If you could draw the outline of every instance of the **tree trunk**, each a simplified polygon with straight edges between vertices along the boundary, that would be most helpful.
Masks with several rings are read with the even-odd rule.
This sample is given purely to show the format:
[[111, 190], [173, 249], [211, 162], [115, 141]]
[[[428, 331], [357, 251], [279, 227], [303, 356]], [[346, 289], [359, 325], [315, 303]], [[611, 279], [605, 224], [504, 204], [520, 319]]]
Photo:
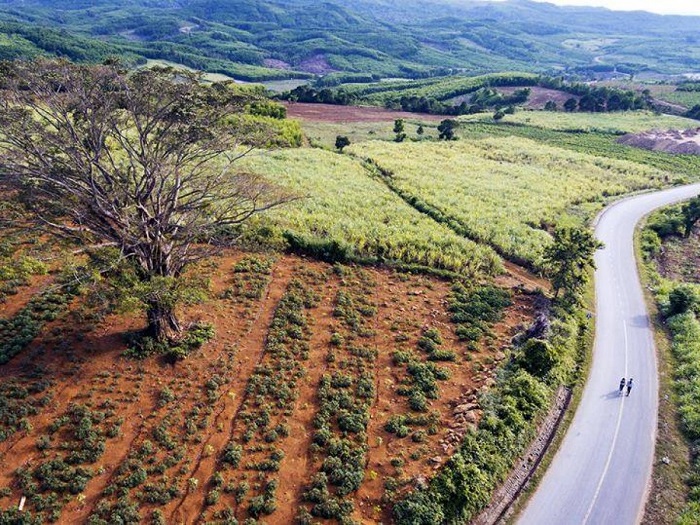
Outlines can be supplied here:
[[156, 303], [151, 303], [147, 311], [148, 325], [146, 329], [146, 335], [154, 338], [159, 341], [164, 341], [169, 339], [173, 339], [181, 332], [181, 328], [172, 308]]

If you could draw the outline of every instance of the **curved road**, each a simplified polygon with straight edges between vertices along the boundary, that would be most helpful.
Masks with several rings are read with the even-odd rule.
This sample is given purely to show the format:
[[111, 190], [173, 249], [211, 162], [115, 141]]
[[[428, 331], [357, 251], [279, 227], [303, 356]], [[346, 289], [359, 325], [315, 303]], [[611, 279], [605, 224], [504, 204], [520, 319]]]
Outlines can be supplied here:
[[[599, 218], [595, 234], [606, 246], [596, 254], [595, 288], [596, 292], [596, 332], [592, 368], [580, 403], [568, 432], [537, 490], [518, 520], [520, 525], [594, 525], [607, 524], [624, 525], [638, 523], [642, 518], [652, 471], [657, 422], [658, 388], [657, 366], [653, 336], [638, 275], [633, 245], [634, 229], [639, 220], [654, 209], [690, 198], [700, 193], [700, 183], [654, 193], [645, 194], [620, 201], [607, 208]], [[634, 378], [634, 386], [629, 397], [618, 395], [618, 384], [622, 376]]]

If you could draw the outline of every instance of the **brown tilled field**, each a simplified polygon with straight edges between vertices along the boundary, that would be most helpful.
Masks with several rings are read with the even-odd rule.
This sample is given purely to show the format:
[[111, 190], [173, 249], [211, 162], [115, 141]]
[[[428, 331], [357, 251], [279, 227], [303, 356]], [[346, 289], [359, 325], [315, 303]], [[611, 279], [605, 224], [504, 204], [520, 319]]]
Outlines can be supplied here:
[[[531, 93], [527, 101], [524, 105], [525, 108], [530, 109], [540, 110], [544, 108], [547, 102], [552, 101], [556, 103], [558, 108], [561, 110], [568, 99], [573, 98], [578, 101], [580, 97], [572, 95], [563, 91], [534, 86], [529, 88]], [[511, 95], [517, 90], [523, 88], [513, 87], [500, 87], [496, 90], [506, 95]]]
[[380, 107], [362, 106], [346, 106], [325, 104], [297, 103], [285, 103], [288, 117], [302, 120], [322, 122], [341, 123], [372, 122], [387, 122], [399, 119], [429, 121], [439, 122], [445, 118], [444, 116], [388, 110]]
[[[39, 337], [0, 370], [0, 429], [6, 438], [0, 442], [0, 508], [6, 508], [29, 496], [25, 507], [56, 523], [205, 523], [259, 518], [268, 523], [287, 523], [340, 510], [361, 523], [390, 522], [390, 499], [425, 479], [447, 458], [462, 434], [480, 419], [477, 393], [491, 384], [493, 374], [514, 334], [533, 319], [535, 297], [526, 274], [512, 272], [498, 283], [512, 293], [512, 304], [485, 336], [467, 343], [459, 339], [448, 309], [452, 284], [433, 278], [403, 274], [388, 270], [323, 264], [292, 256], [248, 255], [231, 251], [201, 270], [211, 273], [211, 301], [182, 312], [182, 319], [212, 323], [217, 336], [183, 361], [171, 365], [157, 358], [140, 360], [124, 357], [124, 334], [142, 327], [141, 317], [111, 315], [101, 318], [75, 300], [68, 312], [45, 326]], [[11, 317], [49, 282], [37, 277], [0, 307], [0, 317]]]

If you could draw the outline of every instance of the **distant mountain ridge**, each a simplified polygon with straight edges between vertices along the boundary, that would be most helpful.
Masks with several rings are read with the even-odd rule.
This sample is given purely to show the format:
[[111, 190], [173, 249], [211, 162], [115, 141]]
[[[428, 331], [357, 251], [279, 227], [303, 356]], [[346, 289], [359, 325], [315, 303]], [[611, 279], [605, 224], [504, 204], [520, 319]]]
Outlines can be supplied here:
[[95, 61], [116, 53], [135, 63], [157, 58], [246, 80], [304, 77], [332, 72], [372, 74], [376, 77], [420, 77], [460, 70], [475, 74], [504, 70], [517, 70], [550, 73], [577, 72], [585, 75], [594, 72], [669, 74], [700, 72], [700, 17], [664, 16], [641, 12], [617, 12], [599, 8], [563, 7], [526, 0], [485, 1], [471, 0], [355, 0], [348, 6], [340, 0], [92, 0], [0, 0], [0, 58], [30, 57], [40, 54], [63, 55], [75, 60]]

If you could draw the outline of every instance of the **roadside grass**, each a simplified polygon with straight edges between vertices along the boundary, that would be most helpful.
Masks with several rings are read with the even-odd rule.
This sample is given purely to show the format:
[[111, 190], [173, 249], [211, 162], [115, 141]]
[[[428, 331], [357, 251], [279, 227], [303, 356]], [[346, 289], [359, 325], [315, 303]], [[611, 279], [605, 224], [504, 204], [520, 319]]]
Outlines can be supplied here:
[[[572, 371], [566, 386], [571, 389], [571, 399], [564, 416], [543, 456], [537, 469], [515, 500], [505, 516], [506, 523], [510, 525], [515, 524], [519, 515], [524, 509], [529, 501], [530, 497], [534, 494], [557, 453], [570, 426], [580, 403], [585, 385], [590, 373], [595, 336], [596, 320], [595, 315], [587, 319], [587, 329], [577, 338], [576, 366]], [[595, 288], [592, 279], [587, 286], [583, 298], [583, 306], [580, 310], [579, 315], [587, 315], [583, 312], [595, 312]]]
[[679, 402], [677, 390], [674, 386], [674, 371], [679, 365], [671, 349], [671, 336], [663, 322], [657, 306], [657, 301], [652, 290], [659, 280], [658, 272], [653, 266], [653, 261], [645, 261], [641, 247], [641, 235], [646, 223], [646, 218], [635, 231], [635, 250], [637, 257], [639, 274], [642, 282], [644, 295], [650, 319], [653, 324], [659, 374], [659, 406], [656, 444], [651, 486], [642, 523], [650, 525], [669, 525], [677, 523], [686, 506], [689, 490], [685, 480], [691, 468], [690, 459], [691, 452], [689, 443], [683, 436], [679, 414]]
[[678, 396], [674, 387], [673, 370], [677, 367], [677, 362], [671, 353], [669, 335], [661, 320], [652, 295], [646, 288], [648, 276], [643, 268], [640, 273], [645, 284], [645, 297], [654, 329], [654, 339], [657, 350], [659, 377], [659, 404], [657, 434], [652, 481], [642, 524], [655, 525], [669, 525], [677, 523], [686, 503], [688, 488], [684, 480], [690, 468], [690, 449], [681, 432], [678, 414]]

